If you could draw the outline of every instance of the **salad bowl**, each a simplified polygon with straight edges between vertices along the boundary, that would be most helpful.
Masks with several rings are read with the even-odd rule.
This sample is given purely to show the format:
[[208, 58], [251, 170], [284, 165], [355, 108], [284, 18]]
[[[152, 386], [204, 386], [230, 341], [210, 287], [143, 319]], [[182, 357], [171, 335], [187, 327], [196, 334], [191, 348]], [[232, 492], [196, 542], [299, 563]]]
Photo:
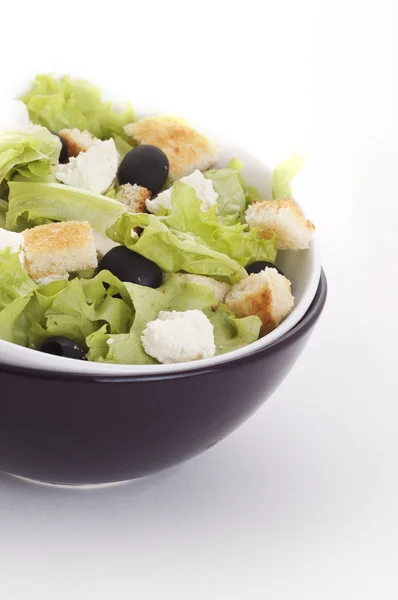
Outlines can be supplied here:
[[[252, 415], [277, 388], [297, 360], [323, 310], [327, 293], [326, 278], [321, 268], [316, 237], [307, 250], [284, 250], [278, 253], [275, 265], [291, 282], [295, 308], [271, 331], [256, 341], [235, 346], [230, 352], [198, 360], [168, 364], [152, 364], [145, 359], [143, 364], [117, 364], [73, 359], [37, 351], [34, 345], [14, 344], [12, 326], [3, 318], [0, 343], [0, 470], [20, 476], [48, 483], [73, 485], [110, 483], [142, 477], [186, 460], [212, 447]], [[213, 168], [223, 170], [235, 156], [243, 166], [239, 176], [256, 188], [261, 198], [272, 198], [272, 171], [236, 143], [204, 131], [217, 145], [217, 161]], [[34, 203], [29, 195], [35, 188], [63, 194], [67, 187], [37, 184], [33, 180], [27, 197], [23, 199], [20, 217], [27, 206], [31, 206], [45, 227], [49, 213], [41, 213], [40, 194]], [[25, 165], [15, 182], [10, 180], [10, 202], [27, 185], [23, 180], [28, 169]], [[18, 322], [18, 339], [24, 339], [23, 323], [34, 329], [35, 313], [26, 314], [26, 319]], [[98, 221], [86, 202], [86, 219], [77, 217], [76, 221]], [[17, 226], [19, 215], [11, 222], [9, 208], [5, 222]], [[146, 116], [146, 110], [137, 110], [139, 117]], [[72, 219], [55, 216], [57, 222]], [[36, 323], [36, 331], [43, 331], [42, 325]], [[60, 283], [62, 290], [69, 284]]]

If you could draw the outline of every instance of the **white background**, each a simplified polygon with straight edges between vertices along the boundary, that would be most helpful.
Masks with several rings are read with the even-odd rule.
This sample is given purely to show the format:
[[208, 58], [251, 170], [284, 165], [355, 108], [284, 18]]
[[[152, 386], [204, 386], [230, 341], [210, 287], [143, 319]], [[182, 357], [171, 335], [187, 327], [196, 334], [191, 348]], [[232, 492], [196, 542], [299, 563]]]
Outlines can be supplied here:
[[122, 599], [299, 600], [395, 600], [398, 596], [398, 539], [397, 246], [398, 204], [396, 177], [398, 169], [397, 81], [397, 16], [393, 0], [296, 1], [170, 2], [108, 2], [103, 8], [91, 2], [13, 3], [2, 9], [1, 45], [2, 56], [0, 96], [13, 95], [37, 71], [72, 72], [117, 89], [117, 95], [202, 120], [246, 146], [272, 166], [296, 148], [306, 153], [308, 162], [296, 185], [322, 242], [323, 262], [329, 281], [329, 299], [325, 313], [299, 362], [277, 392], [250, 421], [214, 449], [184, 465], [154, 477], [113, 488], [91, 491], [78, 491], [34, 486], [0, 475], [0, 597], [4, 600]]

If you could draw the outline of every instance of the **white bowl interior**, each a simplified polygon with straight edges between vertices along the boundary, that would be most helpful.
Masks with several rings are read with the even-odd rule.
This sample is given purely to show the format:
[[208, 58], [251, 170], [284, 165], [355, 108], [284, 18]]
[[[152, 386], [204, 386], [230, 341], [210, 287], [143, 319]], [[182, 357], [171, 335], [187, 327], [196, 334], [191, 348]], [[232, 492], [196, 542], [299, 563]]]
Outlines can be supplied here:
[[[0, 362], [11, 365], [43, 370], [92, 375], [155, 375], [187, 371], [201, 367], [209, 367], [247, 355], [269, 345], [285, 334], [301, 320], [312, 302], [318, 286], [321, 267], [316, 238], [308, 251], [279, 251], [276, 264], [292, 283], [292, 290], [295, 297], [295, 307], [285, 320], [273, 331], [258, 341], [243, 348], [218, 357], [191, 362], [168, 365], [119, 365], [81, 361], [49, 355], [0, 340]], [[264, 198], [271, 198], [271, 170], [237, 144], [205, 131], [209, 138], [215, 141], [219, 147], [217, 168], [225, 167], [234, 155], [244, 163], [243, 174], [247, 181], [258, 188]], [[306, 204], [296, 199], [304, 211]], [[140, 115], [149, 114], [145, 111], [137, 111]]]

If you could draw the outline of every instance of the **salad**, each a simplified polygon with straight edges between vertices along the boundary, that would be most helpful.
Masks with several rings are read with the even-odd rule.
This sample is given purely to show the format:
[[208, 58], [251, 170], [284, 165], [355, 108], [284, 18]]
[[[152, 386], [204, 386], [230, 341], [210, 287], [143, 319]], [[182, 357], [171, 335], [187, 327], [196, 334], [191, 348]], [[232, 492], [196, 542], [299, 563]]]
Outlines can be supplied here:
[[154, 116], [138, 120], [130, 103], [118, 113], [109, 102], [102, 101], [101, 91], [86, 81], [37, 75], [30, 92], [0, 109], [0, 338], [44, 353], [82, 360], [123, 364], [177, 363], [211, 357], [246, 346], [273, 330], [294, 307], [290, 281], [275, 266], [277, 252], [287, 249], [301, 251], [309, 247], [315, 229], [291, 198], [290, 183], [304, 162], [297, 153], [276, 167], [273, 174], [272, 199], [262, 199], [259, 192], [242, 175], [243, 164], [236, 157], [223, 167], [216, 169], [217, 147], [183, 120], [170, 116]]

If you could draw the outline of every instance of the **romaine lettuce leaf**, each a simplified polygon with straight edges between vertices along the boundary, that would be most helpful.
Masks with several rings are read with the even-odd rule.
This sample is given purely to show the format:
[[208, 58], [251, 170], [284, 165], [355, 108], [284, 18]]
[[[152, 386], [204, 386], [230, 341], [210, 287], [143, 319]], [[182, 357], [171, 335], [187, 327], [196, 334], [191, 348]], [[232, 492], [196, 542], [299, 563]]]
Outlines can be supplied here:
[[31, 278], [30, 278], [22, 267], [18, 253], [13, 253], [7, 248], [0, 251], [0, 311], [12, 303], [15, 299], [29, 295], [37, 286]]
[[[228, 256], [208, 247], [202, 239], [189, 232], [184, 232], [170, 229], [161, 219], [153, 215], [142, 213], [125, 213], [115, 224], [108, 228], [107, 235], [113, 240], [126, 246], [156, 263], [163, 270], [167, 272], [185, 271], [189, 273], [208, 275], [234, 283], [239, 281], [247, 275], [245, 270], [234, 260]], [[136, 226], [144, 229], [140, 237], [132, 236], [132, 232]]]
[[215, 190], [218, 194], [217, 205], [217, 217], [220, 223], [227, 225], [232, 225], [238, 222], [246, 207], [245, 189], [242, 185], [238, 170], [232, 168], [224, 168], [226, 169], [211, 170], [204, 173], [204, 176], [211, 181]]
[[296, 152], [291, 156], [276, 166], [273, 172], [272, 187], [272, 193], [273, 199], [279, 199], [288, 198], [292, 196], [291, 182], [302, 167], [305, 161], [305, 157]]
[[259, 317], [255, 316], [250, 316], [243, 318], [236, 318], [230, 310], [224, 305], [220, 304], [215, 311], [212, 309], [207, 308], [203, 311], [212, 323], [214, 328], [216, 351], [216, 355], [220, 355], [237, 349], [258, 340], [262, 323]]
[[103, 328], [89, 336], [86, 342], [89, 348], [88, 359], [101, 362], [107, 362], [125, 364], [153, 364], [157, 361], [145, 353], [141, 341], [141, 335], [148, 322], [156, 319], [161, 310], [174, 310], [181, 311], [199, 309], [216, 305], [216, 299], [213, 291], [206, 286], [199, 285], [170, 274], [163, 285], [159, 289], [154, 289], [129, 283], [124, 283], [134, 305], [135, 313], [134, 322], [128, 334], [112, 335]]
[[129, 102], [123, 112], [113, 111], [111, 102], [103, 102], [101, 90], [84, 80], [72, 80], [68, 75], [59, 80], [48, 74], [41, 74], [36, 76], [33, 89], [22, 98], [28, 109], [31, 121], [44, 126], [51, 130], [58, 132], [64, 128], [77, 128], [81, 130], [87, 130], [95, 136], [104, 140], [117, 135], [126, 141], [129, 141], [123, 130], [124, 125], [135, 120], [135, 114]]
[[25, 178], [34, 178], [39, 179], [51, 176], [51, 165], [56, 164], [58, 161], [61, 148], [61, 143], [58, 137], [53, 135], [46, 129], [42, 127], [38, 127], [23, 131], [7, 132], [1, 135], [0, 142], [0, 183], [10, 180], [16, 173]]
[[6, 229], [22, 231], [27, 225], [32, 226], [51, 221], [65, 221], [69, 220], [88, 221], [95, 232], [105, 233], [106, 229], [127, 210], [125, 206], [119, 202], [106, 197], [81, 189], [61, 184], [52, 184], [33, 182], [10, 182], [9, 203], [9, 209], [6, 216]]
[[180, 182], [176, 182], [173, 187], [172, 199], [173, 209], [168, 216], [160, 218], [170, 229], [193, 234], [203, 240], [205, 244], [214, 250], [230, 257], [244, 267], [252, 262], [261, 260], [274, 262], [276, 257], [276, 251], [273, 239], [267, 240], [260, 238], [254, 228], [250, 228], [247, 224], [237, 224], [230, 226], [223, 225], [218, 222], [215, 207], [206, 212], [200, 211], [200, 203], [193, 189]]
[[123, 364], [156, 364], [157, 361], [145, 353], [141, 341], [141, 335], [148, 322], [156, 319], [160, 311], [164, 310], [169, 311], [174, 310], [181, 311], [198, 309], [203, 311], [213, 324], [216, 344], [216, 354], [223, 354], [248, 344], [258, 339], [262, 321], [256, 316], [239, 319], [235, 318], [227, 308], [221, 304], [215, 309], [216, 300], [213, 292], [206, 286], [190, 282], [172, 275], [167, 277], [165, 284], [160, 288], [156, 290], [137, 285], [126, 283], [126, 287], [133, 301], [135, 309], [135, 315], [134, 322], [128, 334], [112, 335], [103, 327], [88, 337], [86, 343], [89, 349], [88, 359], [93, 361]]
[[23, 333], [23, 329], [22, 326], [16, 326], [17, 322], [25, 310], [30, 301], [32, 293], [22, 297], [17, 297], [0, 312], [0, 339], [14, 343], [21, 344], [21, 337]]
[[57, 295], [63, 291], [68, 285], [68, 281], [64, 280], [58, 280], [50, 283], [35, 290], [30, 296], [29, 302], [14, 324], [14, 342], [23, 346], [37, 347], [34, 343], [35, 339], [31, 334], [31, 327], [44, 327], [46, 322], [45, 313], [52, 305]]
[[8, 208], [8, 202], [4, 200], [0, 199], [0, 227], [3, 228], [5, 227], [6, 215]]
[[217, 220], [224, 225], [232, 225], [243, 221], [244, 212], [248, 205], [254, 201], [261, 199], [261, 195], [255, 186], [247, 184], [242, 174], [243, 164], [238, 158], [232, 158], [228, 164], [227, 168], [218, 170], [214, 169], [208, 171], [204, 173], [205, 177], [212, 180], [213, 186], [219, 195], [218, 201]]
[[[89, 304], [85, 291], [84, 281], [76, 278], [69, 282], [68, 286], [54, 297], [52, 304], [46, 310], [44, 316], [44, 323], [33, 323], [28, 332], [29, 343], [38, 346], [49, 337], [60, 335], [65, 336], [78, 342], [84, 344], [85, 338], [105, 324], [111, 333], [117, 334], [129, 331], [132, 321], [132, 310], [122, 299], [114, 298], [102, 285], [102, 291], [98, 291], [97, 301]], [[88, 294], [92, 296], [93, 288], [91, 287]]]

